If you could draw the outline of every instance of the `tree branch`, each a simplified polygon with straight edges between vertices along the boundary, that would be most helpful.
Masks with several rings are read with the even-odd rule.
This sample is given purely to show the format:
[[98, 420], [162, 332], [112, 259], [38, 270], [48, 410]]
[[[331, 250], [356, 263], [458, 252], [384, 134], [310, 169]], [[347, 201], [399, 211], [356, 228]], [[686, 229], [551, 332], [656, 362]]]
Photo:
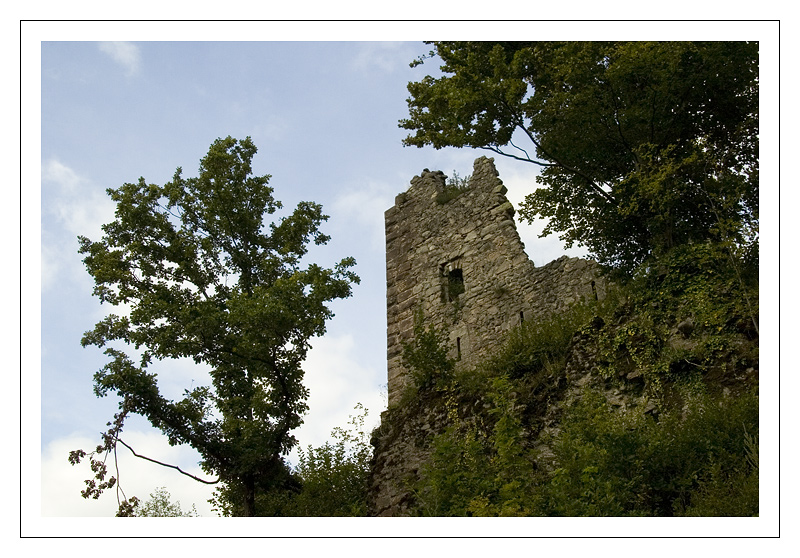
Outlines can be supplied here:
[[526, 157], [522, 157], [518, 156], [508, 153], [504, 152], [497, 147], [493, 146], [478, 146], [478, 148], [488, 150], [503, 156], [526, 162], [529, 162], [543, 167], [547, 167], [556, 166], [556, 165], [544, 163], [527, 157], [527, 152]]
[[131, 453], [135, 456], [162, 466], [175, 469], [179, 472], [199, 482], [207, 484], [215, 484], [221, 481], [219, 478], [213, 481], [204, 480], [184, 471], [177, 466], [164, 463], [148, 457], [137, 454], [129, 445], [119, 438], [116, 440], [122, 444], [131, 451]]
[[593, 190], [608, 202], [614, 205], [618, 205], [616, 201], [611, 195], [606, 192], [590, 177], [581, 171], [565, 164], [544, 149], [536, 140], [527, 128], [520, 122], [517, 124], [529, 138], [536, 147], [540, 151], [549, 159], [555, 161], [556, 165], [551, 166], [558, 166], [566, 170], [583, 178]]
[[[489, 147], [489, 149], [503, 155], [520, 160], [531, 162], [538, 165], [547, 167], [556, 166], [560, 167], [583, 178], [593, 190], [609, 203], [617, 205], [616, 201], [610, 194], [606, 192], [590, 177], [581, 171], [570, 166], [564, 163], [543, 148], [524, 124], [524, 120], [522, 116], [515, 111], [503, 98], [499, 100], [506, 108], [510, 114], [516, 126], [522, 130], [538, 150], [547, 158], [556, 164], [546, 164], [533, 160], [529, 158], [525, 159], [501, 152], [498, 149]], [[511, 143], [514, 148], [521, 149]]]

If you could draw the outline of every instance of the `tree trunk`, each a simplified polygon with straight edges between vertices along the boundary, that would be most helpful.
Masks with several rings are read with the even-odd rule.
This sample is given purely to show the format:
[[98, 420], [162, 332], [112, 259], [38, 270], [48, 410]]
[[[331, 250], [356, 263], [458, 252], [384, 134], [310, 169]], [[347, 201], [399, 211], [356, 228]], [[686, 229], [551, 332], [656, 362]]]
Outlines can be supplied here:
[[244, 511], [243, 515], [246, 517], [255, 517], [255, 485], [254, 478], [248, 477], [243, 479], [244, 489]]

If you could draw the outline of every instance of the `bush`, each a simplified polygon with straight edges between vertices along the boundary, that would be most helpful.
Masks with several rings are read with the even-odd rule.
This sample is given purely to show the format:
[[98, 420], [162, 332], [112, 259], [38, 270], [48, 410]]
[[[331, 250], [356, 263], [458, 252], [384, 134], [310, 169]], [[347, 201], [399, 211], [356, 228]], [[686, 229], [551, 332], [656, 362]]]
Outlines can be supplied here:
[[133, 515], [137, 517], [200, 517], [193, 503], [190, 511], [182, 511], [179, 501], [171, 502], [170, 498], [170, 494], [165, 487], [159, 487], [150, 495], [150, 499], [139, 505], [135, 509]]
[[563, 415], [559, 433], [550, 440], [555, 466], [547, 471], [536, 469], [534, 452], [527, 443], [523, 411], [518, 394], [519, 382], [500, 376], [484, 379], [485, 415], [455, 421], [431, 441], [431, 453], [409, 486], [414, 498], [413, 514], [429, 516], [673, 516], [681, 515], [746, 516], [758, 515], [758, 395], [754, 392], [727, 398], [714, 397], [704, 392], [684, 392], [683, 404], [663, 412], [658, 418], [639, 409], [624, 410], [610, 406], [601, 394], [586, 390], [576, 404]]
[[331, 433], [334, 443], [327, 442], [319, 448], [308, 447], [307, 451], [299, 450], [299, 463], [295, 471], [302, 481], [302, 490], [294, 499], [292, 508], [293, 515], [304, 516], [365, 516], [367, 511], [368, 480], [372, 451], [364, 425], [368, 411], [360, 403], [355, 407], [362, 412], [351, 417], [349, 428], [336, 427]]
[[457, 420], [442, 433], [433, 438], [431, 457], [420, 467], [419, 476], [412, 484], [416, 513], [425, 516], [521, 516], [530, 515], [529, 503], [536, 472], [524, 449], [522, 417], [513, 383], [503, 376], [485, 380], [486, 406], [489, 410], [486, 417], [472, 417], [468, 423]]
[[408, 370], [414, 386], [418, 390], [431, 388], [435, 385], [443, 386], [450, 380], [455, 366], [455, 360], [448, 357], [445, 334], [433, 325], [424, 326], [424, 318], [421, 312], [415, 314], [414, 335], [412, 340], [402, 342], [402, 365]]
[[651, 395], [659, 398], [664, 395], [664, 387], [673, 384], [714, 383], [722, 378], [740, 375], [749, 368], [758, 369], [758, 286], [742, 281], [738, 270], [740, 263], [732, 261], [725, 244], [707, 242], [680, 246], [665, 254], [657, 264], [642, 268], [636, 276], [624, 286], [626, 301], [617, 314], [614, 327], [602, 329], [598, 341], [600, 370], [609, 378], [623, 376], [634, 370], [643, 376]]
[[[706, 243], [679, 247], [602, 301], [578, 304], [569, 311], [539, 323], [528, 321], [510, 332], [506, 343], [484, 364], [458, 371], [447, 357], [442, 332], [415, 322], [415, 339], [404, 347], [404, 365], [410, 369], [417, 389], [436, 388], [436, 396], [427, 404], [447, 406], [448, 427], [431, 439], [429, 456], [408, 486], [415, 498], [411, 513], [436, 516], [476, 516], [531, 515], [560, 516], [758, 516], [758, 406], [757, 375], [740, 374], [758, 368], [757, 285], [740, 279], [722, 244]], [[577, 331], [603, 377], [588, 386], [573, 405], [554, 415], [551, 402], [563, 398], [566, 356]], [[658, 406], [623, 407], [609, 405], [603, 392], [617, 387], [632, 397], [645, 394]], [[554, 452], [545, 470], [536, 467], [540, 454], [533, 444], [545, 443]], [[537, 438], [545, 421], [559, 429], [547, 438]], [[687, 317], [693, 322], [689, 328], [677, 326]]]
[[444, 189], [436, 196], [435, 200], [438, 204], [442, 205], [456, 198], [469, 189], [469, 184], [470, 174], [463, 178], [459, 177], [457, 172], [453, 170], [453, 178], [448, 179]]
[[658, 420], [638, 410], [625, 411], [613, 410], [602, 396], [587, 391], [580, 402], [565, 416], [561, 433], [554, 441], [557, 466], [544, 486], [540, 512], [548, 515], [593, 516], [652, 515], [661, 516], [684, 515], [758, 515], [757, 466], [757, 452], [758, 396], [752, 392], [736, 398], [713, 398], [706, 394], [689, 394], [682, 409], [674, 409], [662, 414]]
[[527, 375], [532, 375], [545, 371], [549, 372], [560, 371], [563, 367], [568, 348], [575, 333], [588, 324], [592, 317], [599, 309], [598, 304], [577, 304], [564, 313], [551, 316], [547, 319], [539, 322], [527, 321], [510, 331], [508, 339], [489, 361], [488, 368], [493, 371], [505, 374], [514, 379]]

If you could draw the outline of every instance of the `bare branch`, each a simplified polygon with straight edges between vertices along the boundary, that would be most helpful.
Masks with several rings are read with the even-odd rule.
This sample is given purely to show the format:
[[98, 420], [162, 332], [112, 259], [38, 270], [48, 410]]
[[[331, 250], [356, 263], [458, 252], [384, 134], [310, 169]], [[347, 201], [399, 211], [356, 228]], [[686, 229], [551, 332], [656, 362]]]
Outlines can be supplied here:
[[[516, 149], [524, 153], [526, 158], [527, 158], [532, 161], [527, 151], [517, 146], [511, 141], [509, 139], [509, 144]], [[549, 166], [548, 164], [542, 163], [538, 163], [544, 166]]]
[[527, 157], [527, 152], [525, 157], [520, 157], [503, 151], [497, 147], [493, 146], [478, 146], [478, 148], [488, 150], [503, 156], [526, 162], [532, 163], [543, 167], [547, 167], [556, 166], [556, 165], [544, 163]]
[[125, 446], [125, 447], [129, 449], [134, 456], [138, 457], [143, 459], [160, 465], [166, 467], [175, 469], [179, 472], [199, 482], [207, 484], [215, 484], [221, 481], [219, 478], [213, 481], [204, 480], [184, 471], [177, 466], [164, 463], [148, 457], [141, 455], [137, 454], [129, 445], [119, 438], [116, 440]]

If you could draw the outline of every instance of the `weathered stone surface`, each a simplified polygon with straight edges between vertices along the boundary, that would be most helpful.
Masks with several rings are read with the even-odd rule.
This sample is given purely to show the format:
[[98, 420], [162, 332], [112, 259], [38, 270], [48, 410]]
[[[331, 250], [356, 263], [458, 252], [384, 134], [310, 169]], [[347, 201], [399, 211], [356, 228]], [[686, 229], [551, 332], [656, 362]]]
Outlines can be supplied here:
[[[481, 157], [475, 161], [468, 191], [442, 204], [435, 201], [445, 188], [446, 177], [442, 172], [425, 170], [413, 179], [407, 191], [397, 196], [396, 204], [385, 213], [387, 268], [388, 355], [395, 357], [389, 361], [389, 405], [396, 403], [408, 378], [397, 357], [402, 336], [397, 335], [397, 330], [408, 331], [416, 311], [422, 311], [426, 322], [445, 330], [452, 342], [451, 356], [460, 358], [463, 366], [477, 361], [500, 343], [508, 330], [523, 319], [535, 320], [560, 311], [585, 297], [604, 297], [605, 285], [596, 263], [566, 256], [537, 268], [525, 253], [513, 220], [514, 208], [505, 196], [506, 191], [491, 158]], [[448, 282], [463, 282], [463, 291], [453, 296], [448, 295]]]

